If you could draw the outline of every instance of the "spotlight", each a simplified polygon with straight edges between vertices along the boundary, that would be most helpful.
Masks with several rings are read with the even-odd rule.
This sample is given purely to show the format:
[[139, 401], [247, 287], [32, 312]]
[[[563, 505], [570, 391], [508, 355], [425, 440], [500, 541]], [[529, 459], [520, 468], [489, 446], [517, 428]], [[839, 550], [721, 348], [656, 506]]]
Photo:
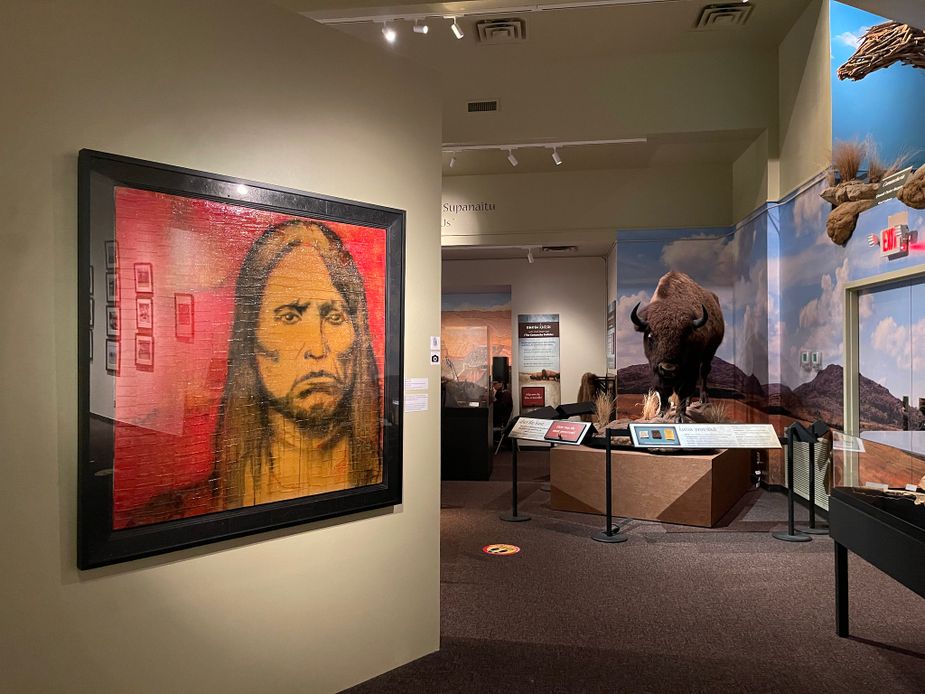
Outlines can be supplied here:
[[449, 163], [449, 168], [453, 168], [454, 167], [456, 162], [456, 158], [455, 154], [451, 154], [451, 157]]
[[510, 163], [512, 167], [516, 167], [519, 163], [512, 150], [508, 148], [507, 153], [508, 151], [507, 159]]
[[414, 33], [423, 34], [427, 34], [429, 30], [428, 24], [420, 24], [419, 20], [415, 20], [415, 22], [412, 29]]
[[397, 35], [395, 29], [386, 24], [384, 24], [382, 29], [382, 33], [386, 41], [390, 43], [390, 44], [395, 42]]
[[556, 166], [562, 165], [563, 161], [561, 157], [557, 152], [557, 148], [553, 148], [552, 158]]
[[453, 17], [453, 22], [450, 28], [454, 35], [457, 39], [461, 39], [464, 37], [464, 33], [457, 23], [456, 17]]
[[527, 253], [527, 257], [528, 263], [533, 264], [534, 262], [534, 257], [532, 252], [532, 248], [528, 248]]

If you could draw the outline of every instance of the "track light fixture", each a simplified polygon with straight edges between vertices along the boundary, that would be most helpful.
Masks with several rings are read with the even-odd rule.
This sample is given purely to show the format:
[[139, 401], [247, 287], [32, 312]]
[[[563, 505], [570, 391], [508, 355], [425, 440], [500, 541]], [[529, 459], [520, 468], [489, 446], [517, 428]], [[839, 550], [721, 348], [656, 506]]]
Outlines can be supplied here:
[[451, 157], [449, 163], [449, 168], [453, 168], [454, 167], [456, 162], [456, 158], [455, 153], [451, 153]]
[[386, 41], [391, 44], [395, 42], [397, 37], [397, 33], [394, 28], [384, 23], [382, 29], [382, 33]]
[[561, 157], [558, 153], [556, 147], [553, 147], [552, 159], [556, 166], [562, 165], [563, 161]]
[[429, 30], [429, 26], [425, 23], [421, 24], [419, 20], [415, 20], [412, 29], [414, 33], [421, 34], [427, 34]]
[[528, 263], [533, 264], [534, 262], [534, 257], [532, 252], [532, 248], [528, 248], [527, 251], [527, 257]]
[[516, 167], [519, 163], [516, 157], [513, 153], [512, 149], [507, 149], [508, 154], [507, 155], [507, 159], [510, 163], [512, 167]]
[[452, 32], [457, 39], [461, 39], [464, 37], [464, 33], [457, 23], [457, 18], [453, 16], [453, 22], [450, 28]]

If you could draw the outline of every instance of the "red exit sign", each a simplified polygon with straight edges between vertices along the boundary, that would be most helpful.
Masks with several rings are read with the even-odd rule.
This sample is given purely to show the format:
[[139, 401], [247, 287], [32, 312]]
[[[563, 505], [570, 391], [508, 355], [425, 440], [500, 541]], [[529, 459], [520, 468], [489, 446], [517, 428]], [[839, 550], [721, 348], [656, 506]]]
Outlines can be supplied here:
[[909, 248], [909, 233], [907, 225], [895, 225], [880, 232], [880, 244], [881, 256], [892, 258], [903, 256], [908, 254]]

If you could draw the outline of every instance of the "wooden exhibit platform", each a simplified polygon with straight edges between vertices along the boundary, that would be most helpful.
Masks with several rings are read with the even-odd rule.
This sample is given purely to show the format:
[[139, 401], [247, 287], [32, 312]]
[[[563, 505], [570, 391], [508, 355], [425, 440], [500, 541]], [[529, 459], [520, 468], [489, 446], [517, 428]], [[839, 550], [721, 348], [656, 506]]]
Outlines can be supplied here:
[[[711, 455], [660, 455], [637, 451], [612, 451], [613, 516], [706, 527], [712, 527], [751, 488], [750, 465], [755, 453], [747, 449], [726, 449]], [[574, 447], [556, 446], [550, 452], [551, 507], [560, 510], [602, 514], [605, 510], [605, 451], [583, 446]]]

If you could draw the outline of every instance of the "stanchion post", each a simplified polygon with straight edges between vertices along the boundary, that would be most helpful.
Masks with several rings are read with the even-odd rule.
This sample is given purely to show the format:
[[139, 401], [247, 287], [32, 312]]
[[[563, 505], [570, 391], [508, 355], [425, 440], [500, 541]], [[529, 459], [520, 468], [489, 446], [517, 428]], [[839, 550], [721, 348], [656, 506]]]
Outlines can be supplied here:
[[812, 538], [804, 534], [799, 534], [795, 531], [794, 522], [794, 427], [792, 423], [788, 429], [787, 438], [787, 454], [788, 500], [788, 529], [787, 533], [779, 532], [772, 533], [772, 536], [776, 539], [789, 542], [810, 542]]
[[624, 542], [629, 538], [624, 534], [619, 534], [619, 528], [614, 529], [612, 521], [612, 437], [615, 432], [611, 429], [605, 429], [605, 498], [606, 524], [604, 530], [592, 535], [592, 539], [605, 543], [617, 543]]
[[517, 472], [518, 452], [519, 444], [518, 439], [512, 437], [512, 513], [499, 515], [501, 520], [509, 522], [520, 522], [527, 521], [532, 518], [528, 515], [518, 513], [518, 483]]
[[798, 532], [809, 535], [825, 535], [829, 533], [828, 528], [824, 527], [817, 527], [816, 522], [815, 485], [815, 440], [809, 444], [809, 473], [808, 477], [809, 487], [809, 526], [798, 528]]

